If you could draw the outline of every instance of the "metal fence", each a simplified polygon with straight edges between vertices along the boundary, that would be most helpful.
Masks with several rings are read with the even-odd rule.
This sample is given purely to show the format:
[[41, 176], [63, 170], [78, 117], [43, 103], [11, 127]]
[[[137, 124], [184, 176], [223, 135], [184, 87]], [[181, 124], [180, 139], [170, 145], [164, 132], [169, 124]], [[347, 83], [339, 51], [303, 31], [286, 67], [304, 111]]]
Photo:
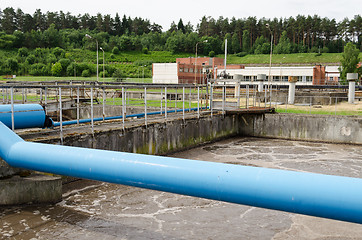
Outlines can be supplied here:
[[38, 103], [44, 106], [47, 113], [55, 122], [54, 126], [60, 128], [61, 136], [63, 140], [63, 126], [73, 124], [90, 123], [94, 134], [94, 122], [119, 119], [124, 129], [125, 121], [136, 118], [144, 118], [144, 124], [148, 125], [149, 117], [167, 119], [172, 115], [177, 114], [184, 119], [186, 114], [191, 113], [196, 114], [198, 118], [203, 111], [212, 114], [221, 111], [224, 115], [227, 110], [244, 109], [259, 107], [269, 108], [273, 107], [279, 112], [288, 112], [312, 114], [325, 114], [362, 115], [361, 96], [356, 95], [355, 104], [348, 104], [345, 90], [340, 94], [323, 94], [317, 91], [312, 95], [308, 92], [304, 92], [299, 96], [295, 96], [295, 105], [288, 104], [288, 96], [287, 89], [266, 89], [262, 92], [258, 92], [258, 86], [254, 84], [246, 85], [235, 84], [230, 86], [223, 83], [212, 83], [208, 85], [153, 84], [104, 83], [79, 81], [56, 81], [52, 82], [28, 82], [24, 83], [14, 82], [0, 85], [0, 104], [17, 104]]

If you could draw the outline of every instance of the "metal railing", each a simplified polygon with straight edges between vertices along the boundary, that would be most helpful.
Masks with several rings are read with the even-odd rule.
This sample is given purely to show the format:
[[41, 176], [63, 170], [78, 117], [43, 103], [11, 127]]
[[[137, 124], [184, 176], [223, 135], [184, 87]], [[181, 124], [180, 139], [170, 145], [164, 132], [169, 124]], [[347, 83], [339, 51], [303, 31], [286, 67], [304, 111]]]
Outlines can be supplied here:
[[196, 113], [199, 118], [202, 111], [213, 115], [216, 111], [225, 114], [226, 110], [245, 109], [256, 107], [267, 108], [273, 107], [279, 112], [288, 112], [314, 114], [328, 114], [361, 115], [361, 96], [356, 95], [356, 105], [347, 104], [346, 92], [342, 90], [342, 95], [317, 95], [311, 95], [307, 92], [301, 96], [295, 96], [295, 105], [288, 104], [288, 98], [287, 89], [282, 88], [266, 89], [262, 92], [258, 92], [258, 87], [254, 84], [249, 85], [214, 83], [207, 85], [151, 84], [133, 84], [107, 83], [76, 81], [56, 81], [58, 82], [20, 83], [9, 83], [0, 85], [0, 104], [12, 104], [38, 103], [44, 106], [47, 113], [56, 122], [54, 126], [60, 128], [61, 139], [63, 140], [63, 127], [72, 124], [90, 123], [93, 135], [95, 122], [119, 119], [124, 129], [126, 120], [143, 117], [145, 126], [150, 121], [149, 117], [168, 119], [171, 114], [182, 114], [182, 119], [185, 119], [185, 115], [191, 112]]

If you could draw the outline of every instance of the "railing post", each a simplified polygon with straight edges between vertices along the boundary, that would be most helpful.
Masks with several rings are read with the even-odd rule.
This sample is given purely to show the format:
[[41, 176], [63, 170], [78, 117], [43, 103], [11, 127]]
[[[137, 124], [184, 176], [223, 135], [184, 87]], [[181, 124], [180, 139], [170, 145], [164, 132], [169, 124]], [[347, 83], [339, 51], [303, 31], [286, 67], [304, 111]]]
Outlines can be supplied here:
[[93, 86], [91, 86], [91, 124], [92, 136], [94, 136], [94, 114], [93, 109], [94, 111], [93, 106]]
[[124, 87], [122, 87], [122, 126], [124, 130], [125, 126], [125, 108], [126, 110], [125, 105], [125, 99], [124, 92], [125, 94]]
[[226, 89], [225, 82], [222, 89], [222, 113], [224, 116], [225, 112], [225, 101], [226, 95], [225, 97], [226, 93]]
[[160, 89], [161, 94], [160, 92], [161, 96], [159, 97], [161, 97], [160, 104], [160, 114], [162, 117], [163, 112], [162, 114], [163, 106], [162, 107], [163, 102], [163, 97], [162, 86]]
[[211, 118], [213, 115], [213, 85], [214, 84], [210, 83], [210, 104]]
[[105, 109], [106, 97], [105, 88], [103, 88], [103, 92], [102, 97], [103, 103], [102, 108], [103, 122], [105, 119]]
[[191, 112], [191, 104], [192, 94], [191, 90], [192, 91], [191, 87], [190, 86], [189, 99], [189, 112]]
[[167, 87], [165, 87], [165, 118], [167, 121]]
[[63, 130], [62, 115], [62, 96], [61, 87], [59, 87], [59, 116], [60, 120], [59, 118], [60, 122], [60, 131], [61, 145], [63, 145]]
[[77, 110], [77, 125], [79, 125], [80, 112], [79, 105], [80, 105], [79, 102], [79, 98], [80, 90], [78, 86], [77, 89], [77, 104], [76, 102]]
[[[47, 95], [48, 89], [49, 88], [45, 87], [44, 92], [44, 102], [46, 106], [47, 104]], [[45, 111], [47, 115], [47, 108], [45, 108]]]
[[183, 116], [183, 120], [185, 120], [185, 88], [183, 85], [182, 103], [183, 107], [182, 108]]
[[197, 90], [197, 110], [198, 118], [200, 118], [200, 106], [199, 104], [200, 100], [199, 102], [200, 98], [200, 88], [198, 85]]
[[[42, 104], [43, 100], [43, 89], [41, 86], [40, 91], [40, 104]], [[41, 84], [40, 83], [40, 85], [41, 85]]]
[[175, 99], [175, 114], [177, 111], [177, 97], [178, 99], [177, 92], [177, 88], [176, 86]]
[[249, 107], [249, 95], [250, 97], [249, 92], [249, 84], [247, 84], [246, 87], [246, 109], [250, 108]]
[[11, 100], [11, 115], [12, 127], [13, 132], [15, 128], [14, 117], [14, 100], [13, 91], [13, 87], [10, 88]]
[[145, 85], [144, 90], [144, 97], [145, 111], [145, 124], [147, 127], [147, 88]]

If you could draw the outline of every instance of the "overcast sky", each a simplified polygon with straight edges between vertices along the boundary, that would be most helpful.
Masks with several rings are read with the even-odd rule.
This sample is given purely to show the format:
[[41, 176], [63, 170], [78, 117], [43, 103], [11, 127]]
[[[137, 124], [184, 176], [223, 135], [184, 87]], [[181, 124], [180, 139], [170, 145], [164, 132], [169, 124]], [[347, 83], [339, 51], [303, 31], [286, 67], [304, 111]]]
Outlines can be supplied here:
[[91, 0], [59, 0], [55, 1], [47, 0], [1, 0], [0, 10], [7, 7], [20, 8], [26, 13], [33, 14], [36, 9], [41, 9], [43, 13], [50, 11], [58, 11], [69, 12], [73, 15], [88, 13], [95, 16], [97, 13], [106, 14], [110, 14], [113, 18], [118, 11], [120, 17], [124, 14], [133, 18], [138, 17], [145, 18], [162, 26], [164, 31], [168, 30], [172, 21], [178, 22], [181, 17], [185, 25], [189, 20], [195, 27], [203, 16], [211, 16], [216, 19], [220, 16], [231, 18], [244, 18], [255, 15], [258, 19], [263, 17], [268, 18], [297, 16], [298, 14], [305, 15], [312, 15], [316, 14], [322, 17], [334, 18], [338, 21], [346, 17], [350, 19], [358, 14], [362, 15], [362, 7], [361, 0], [260, 0], [245, 1], [241, 0], [210, 0], [206, 1], [186, 0], [177, 1], [167, 0], [103, 0], [99, 1]]

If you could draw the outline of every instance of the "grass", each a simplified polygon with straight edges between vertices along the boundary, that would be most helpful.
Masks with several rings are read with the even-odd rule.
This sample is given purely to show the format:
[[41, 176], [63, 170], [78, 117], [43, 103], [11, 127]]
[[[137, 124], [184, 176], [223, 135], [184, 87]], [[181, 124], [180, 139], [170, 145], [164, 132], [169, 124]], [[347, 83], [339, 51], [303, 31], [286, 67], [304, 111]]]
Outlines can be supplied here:
[[285, 109], [280, 108], [276, 109], [276, 112], [281, 113], [288, 113], [303, 114], [307, 114], [326, 115], [331, 115], [350, 116], [362, 116], [362, 112], [361, 111], [357, 111], [339, 110], [335, 111], [321, 110], [309, 110], [291, 109]]
[[[0, 81], [27, 81], [31, 82], [54, 81], [68, 81], [72, 80], [81, 81], [95, 81], [98, 79], [94, 76], [92, 77], [64, 77], [44, 76], [18, 76], [14, 79], [6, 79], [2, 78], [5, 76], [0, 76]], [[124, 78], [120, 83], [124, 82], [131, 83], [152, 83], [152, 78]], [[99, 77], [98, 81], [101, 82], [116, 82], [116, 80], [112, 78], [105, 78]]]
[[[304, 64], [312, 64], [321, 63], [319, 64], [330, 63], [339, 64], [342, 58], [342, 53], [323, 53], [319, 56], [314, 53], [298, 53], [294, 54], [272, 54], [272, 64], [285, 64], [294, 65], [299, 64], [297, 65]], [[269, 64], [270, 56], [269, 54], [252, 55], [250, 54], [243, 57], [239, 57], [235, 55], [228, 55], [227, 62], [229, 64]], [[218, 55], [218, 57], [223, 57], [223, 55]], [[362, 58], [362, 53], [360, 53], [360, 57]]]

